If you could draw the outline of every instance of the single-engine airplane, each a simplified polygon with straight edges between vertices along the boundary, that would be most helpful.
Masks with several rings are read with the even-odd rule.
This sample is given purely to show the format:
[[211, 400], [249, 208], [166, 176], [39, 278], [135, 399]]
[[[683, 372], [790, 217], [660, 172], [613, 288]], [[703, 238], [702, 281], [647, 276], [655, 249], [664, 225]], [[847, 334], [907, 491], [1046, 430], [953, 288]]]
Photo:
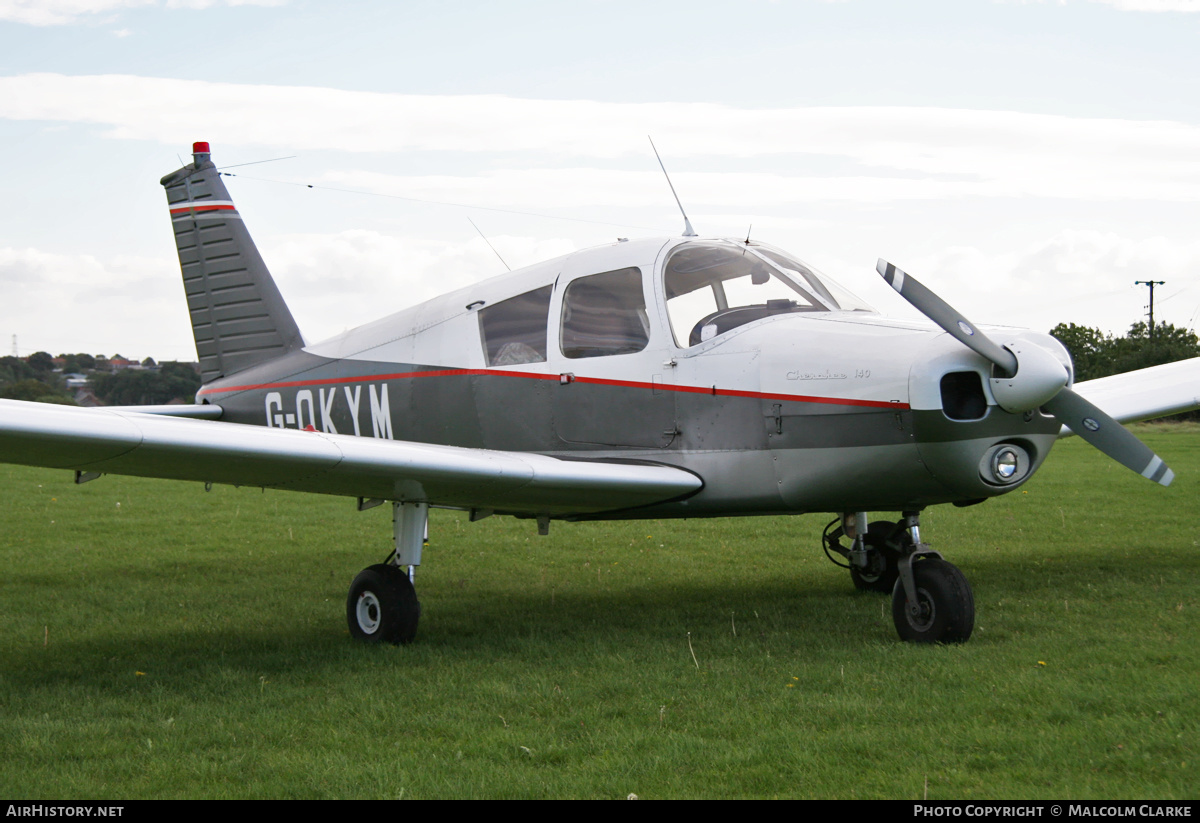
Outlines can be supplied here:
[[[1172, 471], [1119, 423], [1199, 408], [1200, 358], [1073, 387], [1073, 367], [1066, 349], [1047, 334], [1004, 328], [981, 330], [899, 268], [880, 260], [879, 273], [934, 324], [891, 320], [786, 252], [757, 242], [684, 236], [613, 242], [491, 278], [318, 343], [306, 343], [211, 160], [208, 143], [195, 143], [192, 163], [163, 177], [203, 379], [195, 406], [86, 409], [0, 400], [0, 461], [75, 470], [77, 483], [111, 473], [257, 486], [357, 497], [359, 510], [391, 501], [395, 549], [387, 561], [364, 569], [351, 584], [346, 608], [350, 633], [363, 640], [407, 643], [415, 637], [420, 608], [413, 584], [432, 506], [467, 510], [474, 521], [496, 513], [534, 519], [545, 534], [551, 521], [836, 513], [823, 538], [826, 554], [848, 570], [856, 588], [892, 593], [893, 622], [903, 640], [965, 642], [974, 626], [974, 600], [965, 576], [920, 538], [920, 512], [934, 504], [971, 505], [1016, 490], [1034, 474], [1066, 427], [1136, 473], [1167, 486]], [[898, 520], [868, 520], [875, 511], [900, 512]]]

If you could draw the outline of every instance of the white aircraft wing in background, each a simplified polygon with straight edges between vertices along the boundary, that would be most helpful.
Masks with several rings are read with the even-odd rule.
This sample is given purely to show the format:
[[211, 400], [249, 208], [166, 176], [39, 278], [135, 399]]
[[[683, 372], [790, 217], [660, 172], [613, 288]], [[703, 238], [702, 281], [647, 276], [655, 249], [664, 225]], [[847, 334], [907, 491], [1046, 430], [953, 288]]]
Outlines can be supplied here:
[[[1075, 392], [1093, 403], [1119, 422], [1126, 423], [1156, 418], [1200, 408], [1200, 357], [1078, 383], [1074, 387]], [[1064, 437], [1074, 433], [1064, 426], [1059, 436]]]

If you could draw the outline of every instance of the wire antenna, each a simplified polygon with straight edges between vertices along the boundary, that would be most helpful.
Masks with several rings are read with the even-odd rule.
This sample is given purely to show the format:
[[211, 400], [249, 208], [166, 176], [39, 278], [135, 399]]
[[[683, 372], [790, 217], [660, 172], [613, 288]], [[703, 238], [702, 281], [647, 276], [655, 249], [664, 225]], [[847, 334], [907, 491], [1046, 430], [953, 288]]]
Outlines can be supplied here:
[[230, 168], [234, 168], [265, 163], [274, 162], [281, 160], [292, 159], [296, 159], [296, 154], [291, 156], [288, 156], [244, 163], [224, 166], [219, 167], [219, 170]]
[[564, 221], [577, 223], [639, 229], [650, 232], [661, 232], [661, 227], [646, 226], [602, 221], [511, 209], [484, 206], [479, 204], [445, 201], [411, 197], [364, 190], [258, 177], [230, 172], [220, 172], [223, 177], [236, 177], [246, 180], [293, 187], [310, 189], [316, 191], [328, 191], [370, 197], [382, 198], [414, 203], [419, 203], [526, 216], [540, 219]]
[[500, 261], [505, 266], [508, 271], [511, 271], [511, 267], [504, 260], [499, 253], [469, 216], [467, 218], [480, 236], [496, 255]]
[[659, 154], [653, 142], [652, 138], [648, 134], [648, 139], [650, 142], [653, 150], [670, 188], [685, 221], [683, 237], [693, 237], [697, 236], [688, 218], [680, 200], [675, 190]]

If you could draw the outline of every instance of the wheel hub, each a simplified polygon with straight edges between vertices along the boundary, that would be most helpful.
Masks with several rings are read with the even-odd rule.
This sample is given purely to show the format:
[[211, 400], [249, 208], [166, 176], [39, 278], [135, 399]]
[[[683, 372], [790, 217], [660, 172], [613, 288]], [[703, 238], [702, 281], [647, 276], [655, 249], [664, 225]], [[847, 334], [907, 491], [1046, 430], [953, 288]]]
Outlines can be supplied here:
[[918, 603], [908, 602], [906, 611], [909, 623], [914, 629], [925, 630], [932, 624], [936, 616], [936, 610], [932, 599], [925, 589], [918, 588]]
[[360, 628], [366, 635], [372, 635], [377, 631], [380, 625], [380, 602], [373, 592], [364, 592], [360, 596], [356, 606], [356, 617]]
[[869, 582], [874, 582], [880, 579], [883, 574], [886, 570], [886, 560], [881, 551], [874, 549], [868, 549], [866, 565], [859, 570], [860, 577]]

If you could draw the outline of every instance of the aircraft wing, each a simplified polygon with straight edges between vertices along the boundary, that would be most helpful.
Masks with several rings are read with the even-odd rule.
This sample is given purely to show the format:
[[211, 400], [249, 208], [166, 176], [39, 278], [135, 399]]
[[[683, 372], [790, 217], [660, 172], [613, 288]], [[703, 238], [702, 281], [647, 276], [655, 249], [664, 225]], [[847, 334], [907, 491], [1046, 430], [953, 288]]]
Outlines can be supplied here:
[[684, 470], [664, 465], [559, 459], [535, 454], [484, 450], [181, 418], [106, 409], [89, 409], [0, 399], [0, 462], [95, 472], [231, 484], [495, 510], [502, 513], [559, 516], [617, 510], [651, 504], [689, 495], [704, 485], [698, 476]]
[[[1073, 387], [1076, 392], [1122, 423], [1144, 420], [1200, 409], [1200, 357], [1078, 383]], [[1060, 437], [1072, 434], [1070, 430], [1063, 426]]]

